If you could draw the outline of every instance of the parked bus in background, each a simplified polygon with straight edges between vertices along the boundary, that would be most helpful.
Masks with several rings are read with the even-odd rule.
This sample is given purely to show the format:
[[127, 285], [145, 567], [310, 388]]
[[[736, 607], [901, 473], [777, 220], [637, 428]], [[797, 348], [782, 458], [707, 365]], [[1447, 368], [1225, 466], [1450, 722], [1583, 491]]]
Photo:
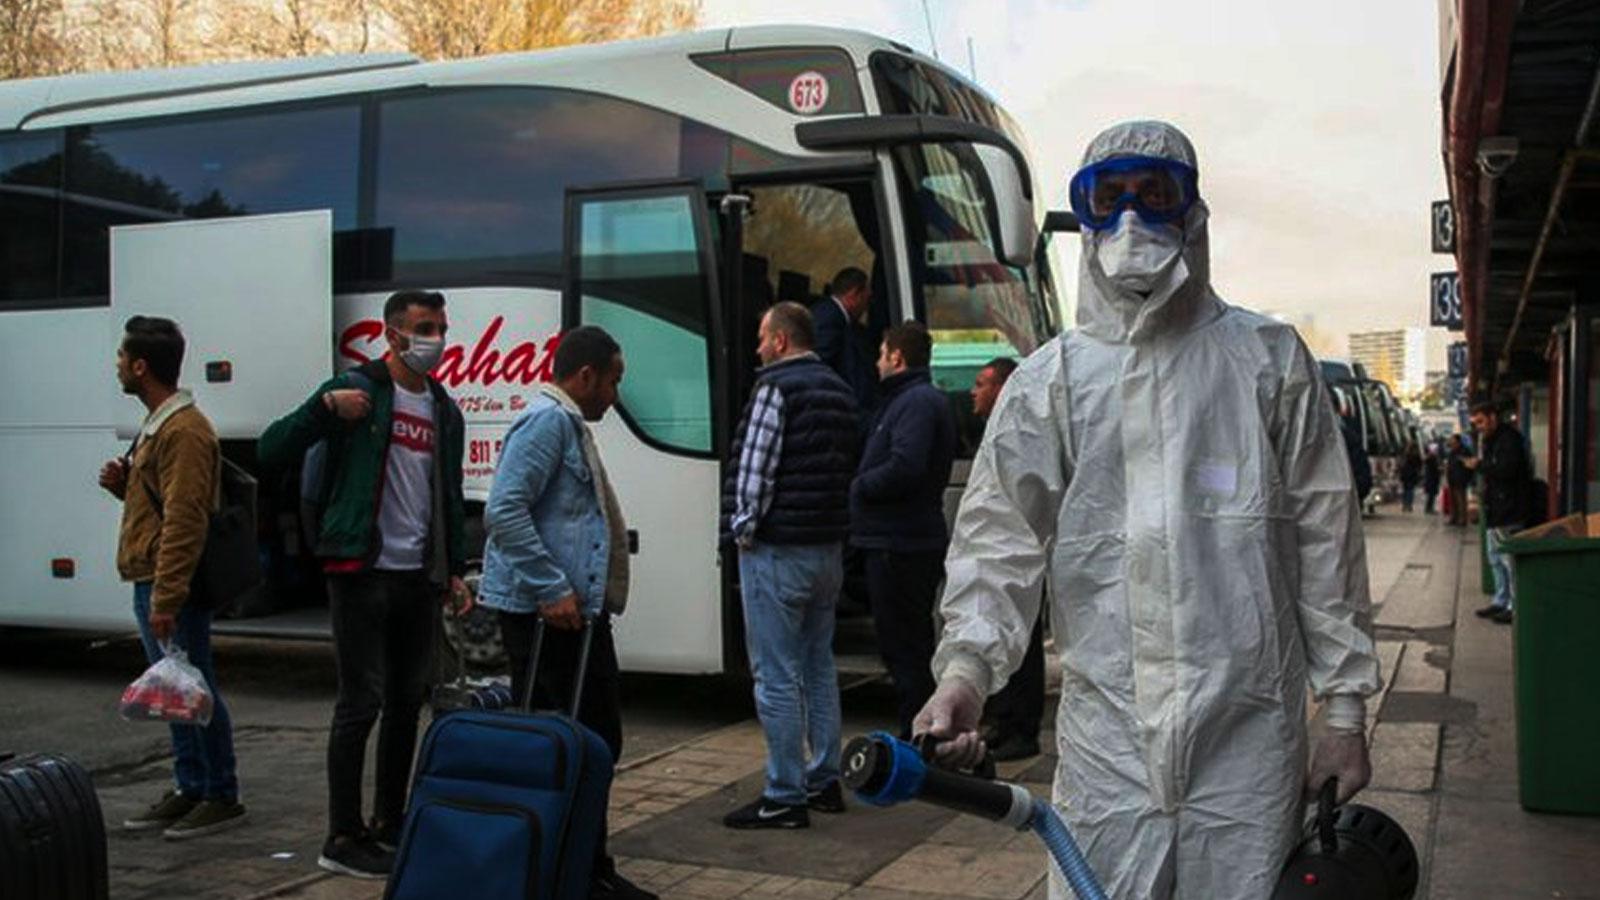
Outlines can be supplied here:
[[[116, 510], [93, 482], [100, 463], [124, 450], [138, 411], [117, 394], [107, 360], [130, 313], [169, 315], [184, 325], [190, 344], [183, 378], [217, 426], [227, 456], [253, 469], [253, 443], [267, 423], [330, 374], [383, 352], [382, 300], [393, 290], [420, 286], [446, 293], [451, 332], [437, 375], [467, 416], [466, 495], [481, 507], [505, 430], [549, 372], [562, 329], [589, 323], [605, 326], [624, 346], [628, 367], [618, 408], [596, 430], [633, 532], [635, 599], [617, 634], [627, 669], [702, 673], [742, 668], [736, 568], [720, 563], [716, 518], [729, 438], [753, 380], [756, 321], [774, 300], [820, 301], [833, 274], [850, 265], [871, 274], [870, 340], [900, 319], [925, 321], [935, 337], [935, 380], [964, 405], [976, 359], [1029, 353], [1060, 329], [1024, 141], [1009, 115], [971, 81], [901, 45], [861, 33], [822, 28], [760, 27], [443, 63], [393, 56], [325, 58], [0, 82], [0, 371], [28, 387], [0, 410], [0, 624], [125, 629], [129, 613], [113, 568]], [[295, 473], [261, 473], [262, 543], [271, 583], [236, 627], [277, 634], [321, 634], [318, 573], [300, 539]]]

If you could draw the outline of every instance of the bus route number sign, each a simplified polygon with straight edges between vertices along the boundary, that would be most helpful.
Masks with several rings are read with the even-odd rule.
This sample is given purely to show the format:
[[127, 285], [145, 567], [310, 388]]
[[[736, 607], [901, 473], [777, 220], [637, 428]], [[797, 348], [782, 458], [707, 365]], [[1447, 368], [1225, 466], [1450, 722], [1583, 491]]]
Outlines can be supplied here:
[[788, 100], [791, 107], [796, 113], [803, 115], [812, 115], [822, 111], [827, 104], [829, 89], [827, 78], [813, 69], [798, 74], [791, 82], [788, 91]]

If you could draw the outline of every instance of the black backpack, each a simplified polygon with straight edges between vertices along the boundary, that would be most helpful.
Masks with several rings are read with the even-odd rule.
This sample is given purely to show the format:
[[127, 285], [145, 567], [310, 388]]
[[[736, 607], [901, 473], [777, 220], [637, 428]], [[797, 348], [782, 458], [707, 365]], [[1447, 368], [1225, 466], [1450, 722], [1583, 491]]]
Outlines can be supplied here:
[[[210, 516], [201, 557], [191, 580], [190, 603], [194, 608], [209, 611], [221, 609], [262, 583], [264, 577], [259, 553], [256, 512], [257, 481], [251, 474], [225, 457], [219, 456], [217, 503]], [[150, 487], [148, 483], [141, 481], [159, 516], [163, 515], [163, 500]]]

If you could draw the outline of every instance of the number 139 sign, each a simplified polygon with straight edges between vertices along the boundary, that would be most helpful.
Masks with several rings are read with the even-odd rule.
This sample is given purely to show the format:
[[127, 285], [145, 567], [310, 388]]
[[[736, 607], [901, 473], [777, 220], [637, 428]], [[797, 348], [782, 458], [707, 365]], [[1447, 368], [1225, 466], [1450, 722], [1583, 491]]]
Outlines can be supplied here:
[[1452, 331], [1464, 331], [1459, 280], [1458, 274], [1454, 272], [1440, 272], [1431, 274], [1430, 283], [1430, 325], [1444, 327]]

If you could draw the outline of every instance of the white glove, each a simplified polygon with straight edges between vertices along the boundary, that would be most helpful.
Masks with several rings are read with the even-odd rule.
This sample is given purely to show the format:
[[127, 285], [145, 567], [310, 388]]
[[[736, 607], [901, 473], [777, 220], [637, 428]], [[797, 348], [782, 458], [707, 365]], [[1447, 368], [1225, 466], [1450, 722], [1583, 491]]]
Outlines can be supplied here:
[[1364, 736], [1362, 732], [1331, 732], [1318, 741], [1313, 751], [1307, 775], [1306, 791], [1308, 800], [1313, 802], [1325, 781], [1330, 777], [1337, 778], [1336, 804], [1343, 804], [1369, 783], [1371, 775], [1370, 759]]
[[961, 678], [948, 677], [941, 683], [914, 720], [912, 727], [913, 737], [925, 735], [936, 741], [935, 756], [940, 765], [952, 769], [966, 769], [975, 766], [983, 758], [986, 749], [978, 731], [983, 703], [983, 699], [976, 688]]

